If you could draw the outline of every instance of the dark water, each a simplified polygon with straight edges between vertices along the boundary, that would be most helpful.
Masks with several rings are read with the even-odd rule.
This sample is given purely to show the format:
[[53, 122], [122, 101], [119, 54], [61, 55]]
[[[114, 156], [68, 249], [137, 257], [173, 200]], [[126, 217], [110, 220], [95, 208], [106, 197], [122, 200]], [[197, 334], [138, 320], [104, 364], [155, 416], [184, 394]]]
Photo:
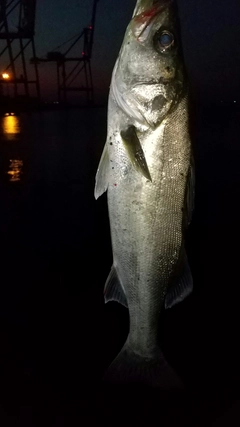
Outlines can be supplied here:
[[[159, 424], [162, 417], [161, 396], [153, 392], [136, 394], [137, 403], [130, 405], [133, 395], [125, 390], [123, 396], [104, 393], [99, 384], [102, 373], [120, 349], [127, 335], [128, 325], [127, 311], [116, 304], [103, 305], [102, 289], [111, 264], [111, 252], [107, 213], [106, 196], [101, 197], [97, 202], [93, 199], [94, 178], [106, 133], [106, 112], [103, 108], [26, 114], [0, 118], [0, 198], [1, 276], [0, 299], [1, 340], [0, 359], [0, 417], [2, 425], [47, 426], [69, 426], [101, 422], [119, 424], [150, 423], [152, 413], [159, 414]], [[238, 411], [240, 370], [239, 329], [239, 312], [240, 171], [239, 167], [240, 147], [240, 113], [206, 108], [195, 112], [193, 131], [197, 181], [195, 211], [188, 235], [188, 251], [195, 284], [194, 295], [162, 316], [162, 347], [166, 357], [187, 385], [190, 394], [168, 399], [167, 407], [191, 414], [190, 425], [232, 425], [230, 419], [233, 412], [239, 418]]]

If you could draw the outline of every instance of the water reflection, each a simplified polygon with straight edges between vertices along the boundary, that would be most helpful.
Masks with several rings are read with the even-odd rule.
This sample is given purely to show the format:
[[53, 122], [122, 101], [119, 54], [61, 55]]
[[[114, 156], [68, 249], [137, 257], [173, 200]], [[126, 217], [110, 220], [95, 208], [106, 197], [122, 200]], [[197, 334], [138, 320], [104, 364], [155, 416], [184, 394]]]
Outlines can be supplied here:
[[[4, 135], [5, 133], [8, 137], [12, 135], [14, 137], [15, 135], [20, 133], [20, 117], [19, 117], [15, 115], [5, 115], [2, 119], [2, 130]], [[14, 113], [9, 113], [12, 114]]]
[[23, 161], [18, 159], [10, 159], [10, 163], [8, 172], [6, 173], [10, 176], [9, 177], [10, 182], [16, 181], [20, 181], [21, 179], [22, 172], [23, 166]]

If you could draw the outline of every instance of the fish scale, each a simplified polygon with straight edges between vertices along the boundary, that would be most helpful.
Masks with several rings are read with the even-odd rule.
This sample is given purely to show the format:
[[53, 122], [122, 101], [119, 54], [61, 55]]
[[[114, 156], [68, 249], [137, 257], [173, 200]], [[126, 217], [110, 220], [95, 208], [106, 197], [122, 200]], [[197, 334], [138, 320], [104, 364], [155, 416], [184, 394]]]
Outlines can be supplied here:
[[[153, 181], [147, 183], [145, 177], [139, 177], [134, 170], [126, 183], [116, 172], [112, 179], [118, 183], [118, 187], [113, 187], [110, 181], [108, 191], [108, 202], [114, 261], [114, 265], [126, 292], [130, 315], [130, 329], [129, 340], [132, 349], [136, 347], [136, 351], [143, 355], [156, 345], [157, 332], [159, 325], [159, 315], [167, 289], [168, 283], [178, 258], [183, 243], [182, 214], [186, 190], [186, 183], [190, 160], [190, 141], [180, 147], [174, 141], [179, 137], [188, 136], [188, 129], [186, 125], [186, 119], [181, 118], [181, 128], [179, 124], [178, 115], [187, 115], [186, 100], [184, 99], [179, 105], [178, 109], [161, 125], [164, 129], [162, 133], [162, 141], [155, 139], [154, 156], [150, 159], [146, 156]], [[122, 156], [127, 157], [123, 150], [117, 149], [115, 154], [117, 163], [121, 170]], [[158, 150], [161, 151], [162, 162], [164, 166], [162, 172], [158, 167]], [[128, 201], [138, 203], [138, 209], [129, 209]], [[170, 125], [175, 121], [178, 125], [173, 127]], [[137, 191], [134, 191], [134, 185], [138, 186]], [[123, 235], [122, 229], [128, 230]], [[139, 179], [141, 183], [141, 191], [139, 187]], [[175, 161], [169, 162], [172, 157]]]
[[[128, 307], [130, 324], [128, 337], [123, 348], [108, 370], [108, 377], [120, 381], [141, 378], [141, 381], [154, 382], [161, 386], [162, 379], [168, 376], [171, 385], [172, 372], [164, 358], [159, 347], [158, 337], [160, 316], [163, 306], [167, 308], [181, 301], [192, 292], [192, 279], [185, 250], [184, 239], [185, 230], [190, 218], [193, 205], [193, 168], [191, 144], [189, 133], [188, 98], [187, 81], [180, 41], [180, 34], [176, 3], [171, 1], [138, 0], [135, 10], [135, 14], [127, 29], [121, 50], [113, 71], [108, 107], [108, 136], [96, 176], [95, 197], [99, 197], [107, 189], [107, 194], [113, 257], [113, 265], [105, 286], [105, 302], [115, 300]], [[164, 34], [164, 45], [161, 45], [161, 34]], [[162, 369], [167, 369], [168, 374], [163, 373]]]

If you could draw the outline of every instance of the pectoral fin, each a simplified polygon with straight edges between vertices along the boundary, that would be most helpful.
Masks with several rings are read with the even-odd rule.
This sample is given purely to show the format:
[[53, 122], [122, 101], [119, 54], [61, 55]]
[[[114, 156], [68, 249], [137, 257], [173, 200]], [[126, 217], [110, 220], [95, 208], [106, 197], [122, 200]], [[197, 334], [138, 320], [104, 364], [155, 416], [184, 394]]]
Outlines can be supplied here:
[[105, 144], [98, 168], [96, 175], [95, 182], [95, 188], [94, 193], [95, 199], [97, 199], [106, 191], [108, 187], [109, 177], [109, 157], [107, 148], [107, 144]]
[[121, 135], [124, 146], [131, 161], [135, 169], [139, 172], [147, 179], [151, 181], [152, 181], [145, 157], [141, 144], [137, 135], [136, 130], [134, 126], [130, 126], [127, 130], [121, 131]]

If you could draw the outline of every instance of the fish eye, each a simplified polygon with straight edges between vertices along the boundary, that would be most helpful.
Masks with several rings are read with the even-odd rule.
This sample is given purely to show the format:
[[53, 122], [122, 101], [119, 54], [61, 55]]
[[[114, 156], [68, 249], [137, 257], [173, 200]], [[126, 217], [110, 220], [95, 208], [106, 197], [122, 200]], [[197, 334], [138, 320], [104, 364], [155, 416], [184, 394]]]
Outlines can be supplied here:
[[161, 45], [167, 48], [171, 46], [173, 44], [174, 40], [174, 39], [172, 34], [167, 32], [163, 32], [160, 36], [159, 41]]
[[162, 53], [166, 52], [171, 49], [174, 45], [175, 40], [174, 39], [174, 35], [170, 32], [165, 30], [161, 32], [159, 33], [157, 33], [155, 41], [157, 43], [157, 47]]

